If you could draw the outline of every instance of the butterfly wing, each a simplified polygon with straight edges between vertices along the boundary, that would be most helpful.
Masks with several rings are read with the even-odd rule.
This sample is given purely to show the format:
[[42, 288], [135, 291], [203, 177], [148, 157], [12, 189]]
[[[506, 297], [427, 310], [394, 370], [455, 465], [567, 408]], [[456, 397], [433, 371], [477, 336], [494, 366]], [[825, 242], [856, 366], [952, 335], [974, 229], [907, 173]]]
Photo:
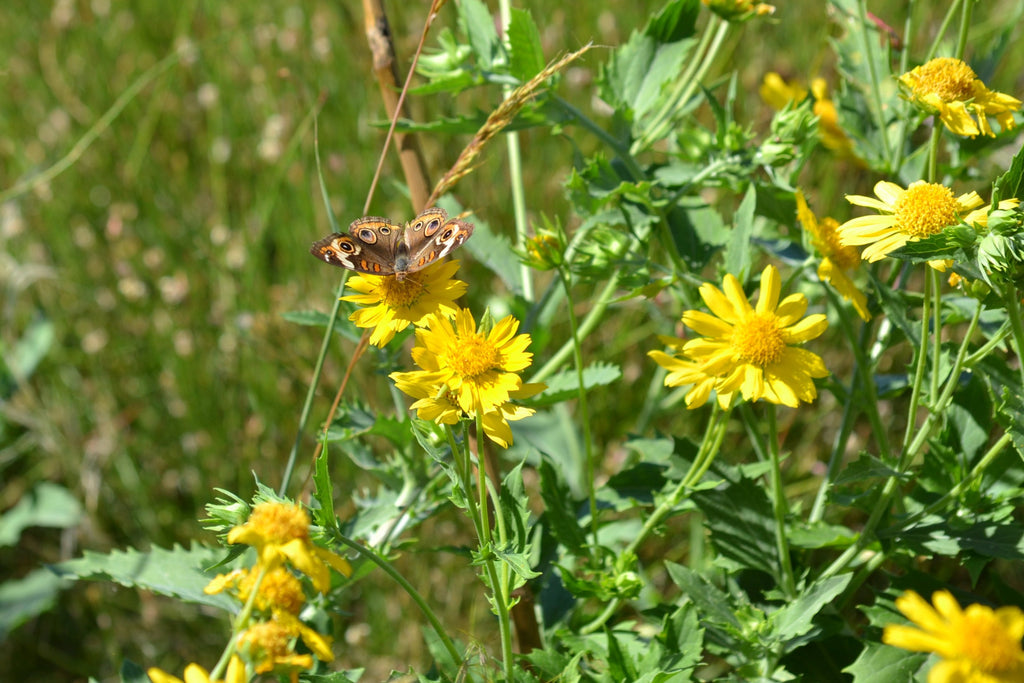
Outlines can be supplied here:
[[394, 272], [401, 278], [408, 272], [415, 272], [446, 256], [465, 242], [472, 234], [475, 225], [458, 219], [449, 219], [446, 211], [439, 207], [432, 207], [425, 210], [407, 224], [405, 232], [405, 249], [398, 249]]
[[312, 255], [327, 263], [359, 272], [376, 275], [391, 275], [395, 273], [395, 259], [400, 246], [404, 248], [403, 227], [386, 218], [370, 216], [352, 221], [348, 234], [334, 233], [313, 243], [310, 251]]

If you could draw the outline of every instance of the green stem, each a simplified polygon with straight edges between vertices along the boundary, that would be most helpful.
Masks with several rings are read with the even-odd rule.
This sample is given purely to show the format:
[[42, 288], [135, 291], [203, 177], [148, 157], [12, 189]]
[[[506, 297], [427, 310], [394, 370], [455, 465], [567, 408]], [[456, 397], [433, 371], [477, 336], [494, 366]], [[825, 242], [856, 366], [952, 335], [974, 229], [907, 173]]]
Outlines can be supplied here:
[[[711, 465], [723, 442], [731, 409], [721, 410], [715, 402], [701, 446], [687, 473], [671, 494], [664, 499], [648, 518], [635, 538], [631, 541], [623, 552], [635, 554], [636, 550], [647, 537], [683, 500], [685, 495], [703, 476]], [[600, 629], [616, 611], [623, 601], [616, 597], [595, 619], [580, 629], [580, 634], [585, 635]]]
[[378, 566], [405, 591], [421, 610], [435, 632], [454, 663], [460, 662], [462, 657], [451, 639], [447, 634], [440, 620], [425, 600], [411, 584], [384, 558], [379, 555], [373, 550], [358, 543], [335, 530], [334, 536], [341, 542]]
[[210, 674], [210, 681], [216, 681], [225, 670], [237, 648], [237, 638], [246, 629], [255, 606], [255, 602], [258, 595], [259, 588], [267, 573], [266, 567], [258, 563], [259, 572], [250, 592], [246, 602], [237, 617], [233, 620], [232, 635], [220, 658]]
[[[612, 275], [597, 300], [580, 325], [577, 337], [581, 340], [587, 338], [600, 322], [618, 287], [618, 283], [621, 276], [620, 270], [616, 270]], [[573, 352], [575, 343], [573, 339], [568, 339], [548, 360], [545, 365], [530, 378], [529, 382], [541, 382], [555, 372]]]
[[[513, 207], [518, 244], [523, 245], [528, 235], [528, 228], [524, 187], [523, 183], [521, 149], [517, 132], [506, 132], [505, 136], [508, 155], [508, 163]], [[523, 296], [526, 301], [530, 302], [534, 300], [533, 281], [531, 275], [531, 269], [525, 264], [520, 263], [520, 277]], [[508, 29], [511, 19], [511, 4], [509, 0], [499, 0], [499, 12], [505, 35], [508, 36]], [[503, 93], [506, 98], [514, 89], [511, 84], [504, 84]]]
[[928, 353], [928, 338], [931, 303], [931, 292], [933, 285], [933, 278], [925, 277], [925, 289], [922, 299], [922, 307], [920, 337], [917, 355], [915, 372], [912, 382], [912, 388], [910, 402], [907, 412], [907, 424], [901, 444], [899, 472], [903, 470], [903, 465], [906, 460], [911, 439], [917, 427], [916, 417], [920, 403], [923, 381]]
[[587, 395], [584, 379], [583, 357], [571, 289], [571, 276], [566, 266], [557, 269], [565, 291], [567, 316], [570, 328], [570, 337], [573, 347], [574, 362], [577, 376], [578, 397], [580, 417], [584, 439], [585, 473], [591, 520], [591, 531], [593, 538], [593, 545], [595, 549], [599, 547], [599, 525], [595, 483], [595, 465]]
[[609, 133], [593, 121], [577, 108], [557, 95], [553, 95], [553, 99], [566, 113], [570, 115], [584, 128], [593, 134], [600, 140], [610, 147], [623, 162], [636, 180], [644, 177], [643, 171], [639, 164], [633, 156], [628, 148], [624, 146], [620, 140]]
[[974, 3], [977, 0], [963, 0], [960, 29], [955, 55], [956, 59], [962, 59], [965, 53], [969, 35], [969, 31]]
[[[1005, 307], [1007, 311], [1013, 341], [1018, 358], [1024, 358], [1024, 322], [1022, 322], [1021, 308], [1019, 299], [1020, 293], [1015, 287], [1010, 286], [1004, 288], [1002, 293]], [[1021, 382], [1024, 383], [1024, 364], [1019, 364], [1018, 371], [1020, 374]]]
[[297, 428], [297, 432], [291, 448], [278, 492], [282, 497], [286, 494], [298, 455], [304, 432], [310, 416], [320, 377], [334, 332], [334, 324], [338, 317], [342, 302], [340, 298], [343, 293], [347, 275], [340, 280], [336, 294], [334, 304], [327, 323], [322, 340], [320, 350], [316, 360], [313, 373], [304, 401]]
[[788, 513], [788, 507], [782, 482], [780, 454], [779, 453], [777, 424], [775, 404], [769, 404], [766, 411], [768, 423], [767, 446], [771, 462], [770, 477], [770, 482], [776, 531], [776, 544], [780, 562], [782, 590], [790, 597], [795, 596], [796, 591], [793, 570], [789, 553], [788, 541], [786, 531], [786, 517]]
[[[666, 134], [668, 128], [672, 125], [674, 112], [686, 104], [696, 91], [714, 62], [729, 32], [731, 24], [715, 16], [707, 23], [699, 50], [695, 51], [690, 66], [677, 81], [673, 91], [641, 135], [631, 147], [631, 153], [635, 154], [646, 149]], [[712, 35], [712, 28], [714, 37], [706, 53], [702, 55], [700, 49], [706, 46], [707, 36]], [[697, 68], [693, 68], [693, 64], [700, 64]]]
[[[934, 57], [944, 38], [945, 34], [957, 13], [960, 9], [960, 4], [964, 0], [953, 0], [949, 5], [946, 13], [924, 58], [924, 62], [930, 61]], [[909, 36], [910, 34], [904, 34]]]
[[929, 402], [934, 406], [939, 393], [939, 387], [942, 355], [941, 350], [942, 310], [940, 272], [930, 267], [927, 270], [927, 275], [931, 278], [933, 299], [932, 306], [933, 310], [932, 345], [932, 365], [929, 390]]

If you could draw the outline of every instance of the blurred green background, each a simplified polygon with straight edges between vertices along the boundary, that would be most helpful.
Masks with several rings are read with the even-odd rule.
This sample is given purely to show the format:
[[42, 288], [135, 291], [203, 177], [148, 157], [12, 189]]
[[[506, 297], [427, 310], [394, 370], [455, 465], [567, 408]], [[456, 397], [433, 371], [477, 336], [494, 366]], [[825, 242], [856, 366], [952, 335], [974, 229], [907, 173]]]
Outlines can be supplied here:
[[[248, 497], [255, 474], [270, 486], [278, 485], [323, 333], [282, 320], [287, 310], [329, 310], [340, 273], [308, 255], [309, 242], [331, 231], [317, 182], [312, 116], [321, 98], [319, 144], [332, 209], [343, 226], [360, 215], [383, 138], [383, 107], [370, 68], [359, 2], [257, 3], [58, 0], [6, 3], [0, 25], [0, 193], [68, 158], [69, 168], [0, 204], [0, 349], [9, 354], [33, 331], [52, 330], [52, 341], [31, 376], [0, 394], [0, 507], [10, 508], [40, 481], [62, 484], [83, 504], [83, 517], [73, 530], [29, 529], [15, 547], [0, 548], [0, 576], [18, 578], [37, 565], [110, 549], [214, 540], [196, 523], [218, 486]], [[21, 626], [0, 643], [0, 679], [58, 681], [112, 678], [125, 658], [179, 672], [187, 661], [215, 662], [227, 630], [223, 616], [111, 585], [80, 583], [63, 592], [53, 610]], [[826, 2], [780, 2], [779, 23], [753, 22], [729, 50], [725, 68], [740, 70], [742, 119], [763, 125], [771, 115], [756, 95], [764, 71], [775, 70], [807, 80], [828, 70]], [[367, 680], [382, 680], [390, 669], [426, 666], [418, 615], [386, 580], [370, 579], [353, 590], [338, 666], [367, 666]], [[616, 46], [663, 3], [620, 0], [599, 2], [525, 2], [540, 27], [548, 59], [592, 41], [601, 46]], [[572, 163], [573, 146], [543, 130], [522, 134], [528, 207], [571, 221], [561, 187]], [[456, 186], [455, 195], [495, 230], [511, 235], [513, 222], [504, 144], [491, 144], [478, 170]], [[441, 618], [474, 634], [488, 620], [486, 604], [452, 585], [442, 566], [412, 556], [402, 567], [423, 593], [442, 599]], [[603, 123], [607, 120], [591, 82], [607, 54], [599, 47], [566, 71], [558, 92]], [[462, 97], [413, 97], [410, 106], [416, 120], [495, 106], [501, 93], [492, 88]], [[392, 2], [389, 11], [403, 73], [417, 42], [428, 3]], [[390, 157], [371, 212], [403, 219], [411, 214], [398, 165]], [[328, 362], [310, 427], [323, 420], [352, 348], [337, 342]], [[449, 167], [468, 138], [422, 136], [433, 181]], [[462, 521], [443, 516], [421, 532], [436, 546], [463, 532]], [[336, 489], [342, 498], [360, 484], [359, 472], [343, 458], [334, 458]], [[349, 394], [389, 400], [381, 377], [358, 374]], [[110, 122], [100, 118], [147, 72], [154, 78]], [[635, 347], [624, 368], [629, 379], [654, 370]], [[474, 281], [469, 298], [483, 304], [496, 295], [484, 279]], [[611, 419], [604, 428], [602, 448], [630, 427]], [[656, 332], [640, 309], [630, 335]], [[454, 8], [447, 7], [434, 30], [455, 26]], [[836, 196], [835, 179], [820, 179], [823, 194]], [[151, 71], [176, 51], [183, 56], [158, 73]], [[595, 142], [582, 135], [573, 142], [588, 150]], [[612, 348], [637, 345], [633, 335]]]

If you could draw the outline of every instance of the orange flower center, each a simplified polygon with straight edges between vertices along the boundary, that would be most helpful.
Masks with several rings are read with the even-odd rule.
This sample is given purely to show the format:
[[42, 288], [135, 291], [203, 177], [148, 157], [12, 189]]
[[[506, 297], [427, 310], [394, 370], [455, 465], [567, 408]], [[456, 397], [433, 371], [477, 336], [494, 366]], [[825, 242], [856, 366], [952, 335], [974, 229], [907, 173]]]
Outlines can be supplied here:
[[394, 277], [385, 277], [381, 278], [380, 291], [381, 301], [391, 308], [397, 308], [411, 305], [417, 300], [423, 290], [423, 285], [415, 275], [408, 275], [401, 283]]
[[917, 97], [923, 97], [930, 94], [938, 95], [943, 102], [966, 101], [973, 97], [973, 84], [977, 77], [975, 73], [967, 64], [960, 60], [952, 58], [936, 58], [915, 69], [911, 73], [913, 80], [912, 90]]
[[480, 334], [460, 340], [457, 345], [448, 351], [447, 366], [463, 378], [472, 379], [500, 366], [501, 357], [496, 347]]
[[894, 208], [897, 229], [906, 234], [920, 238], [931, 236], [948, 226], [955, 225], [959, 219], [957, 202], [951, 190], [943, 185], [920, 182], [911, 185], [896, 202]]
[[247, 645], [258, 658], [263, 661], [280, 659], [287, 656], [290, 652], [289, 644], [292, 634], [275, 621], [257, 623], [248, 628], [240, 637], [242, 644]]
[[777, 318], [774, 314], [756, 314], [735, 326], [730, 342], [734, 350], [739, 353], [744, 362], [763, 368], [771, 364], [779, 361], [786, 346]]
[[986, 673], [996, 674], [1014, 670], [1022, 658], [1022, 652], [1019, 640], [1013, 640], [1007, 632], [1006, 628], [992, 611], [984, 608], [973, 609], [969, 607], [964, 614], [961, 622], [951, 629], [958, 641], [957, 646], [962, 655]]
[[310, 519], [303, 509], [298, 506], [281, 503], [268, 502], [257, 505], [253, 510], [247, 524], [260, 531], [267, 542], [283, 544], [294, 539], [308, 539]]

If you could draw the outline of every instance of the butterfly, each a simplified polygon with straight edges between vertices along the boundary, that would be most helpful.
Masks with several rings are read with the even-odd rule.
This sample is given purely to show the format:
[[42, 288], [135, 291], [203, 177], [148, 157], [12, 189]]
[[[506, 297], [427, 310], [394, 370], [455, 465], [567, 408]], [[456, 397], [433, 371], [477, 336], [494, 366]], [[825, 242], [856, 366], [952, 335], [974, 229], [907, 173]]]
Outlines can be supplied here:
[[400, 283], [408, 274], [420, 270], [446, 256], [464, 243], [473, 233], [474, 225], [457, 218], [449, 218], [445, 209], [432, 207], [423, 211], [404, 226], [382, 217], [366, 216], [350, 223], [348, 234], [334, 233], [313, 243], [310, 252], [315, 257], [329, 264], [372, 275], [394, 275]]

